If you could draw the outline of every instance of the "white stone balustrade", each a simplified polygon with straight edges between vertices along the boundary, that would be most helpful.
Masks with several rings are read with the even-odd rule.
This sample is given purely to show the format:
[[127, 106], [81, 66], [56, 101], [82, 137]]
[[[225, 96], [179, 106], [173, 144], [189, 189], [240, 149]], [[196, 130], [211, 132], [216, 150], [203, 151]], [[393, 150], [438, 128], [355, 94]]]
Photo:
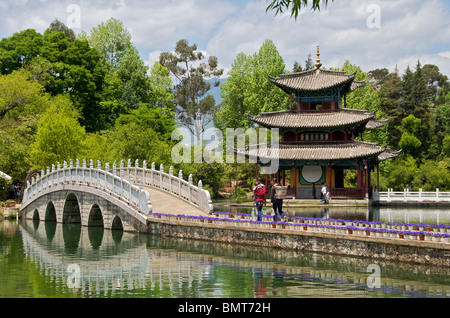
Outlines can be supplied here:
[[204, 212], [208, 213], [212, 213], [213, 207], [209, 191], [203, 189], [202, 181], [199, 181], [198, 185], [193, 185], [192, 175], [189, 175], [188, 180], [184, 180], [182, 171], [179, 171], [178, 176], [173, 174], [173, 167], [170, 166], [169, 173], [164, 172], [164, 166], [161, 164], [158, 171], [155, 167], [155, 163], [152, 163], [149, 169], [145, 160], [143, 163], [143, 167], [139, 167], [139, 161], [136, 160], [133, 167], [131, 160], [128, 160], [126, 167], [123, 160], [122, 160], [118, 169], [121, 176], [129, 180], [142, 180], [142, 185], [162, 190], [182, 199], [197, 207]]
[[59, 162], [56, 167], [53, 164], [50, 170], [49, 166], [46, 171], [42, 170], [35, 178], [33, 177], [31, 183], [27, 181], [27, 185], [24, 192], [23, 201], [24, 205], [33, 201], [34, 199], [39, 197], [41, 193], [48, 190], [53, 186], [68, 184], [76, 186], [90, 187], [104, 191], [111, 195], [116, 197], [133, 207], [142, 214], [147, 215], [152, 212], [149, 192], [143, 189], [143, 184], [135, 185], [132, 180], [128, 180], [116, 174], [114, 170], [110, 173], [109, 163], [105, 163], [105, 169], [101, 170], [101, 162], [97, 161], [96, 167], [91, 159], [88, 167], [84, 159], [81, 167], [78, 159], [74, 167], [72, 160], [68, 164], [65, 161], [62, 168]]
[[393, 191], [393, 189], [388, 189], [388, 191], [382, 192], [378, 192], [374, 191], [374, 201], [379, 202], [450, 202], [450, 192], [442, 192], [438, 189], [434, 192], [425, 192], [421, 189], [418, 191], [409, 191], [409, 189], [404, 189], [404, 191]]

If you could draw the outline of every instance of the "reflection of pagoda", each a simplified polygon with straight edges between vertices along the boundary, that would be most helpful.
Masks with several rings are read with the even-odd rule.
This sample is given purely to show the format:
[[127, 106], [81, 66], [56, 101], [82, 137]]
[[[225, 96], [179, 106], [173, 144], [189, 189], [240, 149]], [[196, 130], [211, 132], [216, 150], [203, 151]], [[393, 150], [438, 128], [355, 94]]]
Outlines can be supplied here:
[[[321, 69], [320, 55], [318, 47], [316, 69], [290, 74], [286, 74], [276, 78], [269, 77], [269, 80], [295, 99], [297, 105], [297, 109], [267, 113], [263, 113], [258, 116], [250, 116], [251, 120], [261, 126], [268, 128], [278, 128], [282, 137], [278, 149], [271, 149], [269, 144], [248, 147], [244, 154], [253, 159], [258, 159], [259, 166], [264, 166], [261, 162], [261, 154], [267, 154], [265, 159], [278, 158], [279, 162], [278, 179], [285, 185], [285, 170], [291, 170], [291, 177], [290, 181], [295, 197], [301, 199], [312, 198], [312, 184], [318, 185], [317, 192], [318, 196], [321, 183], [329, 186], [332, 198], [350, 198], [361, 199], [369, 197], [371, 193], [370, 174], [377, 167], [377, 174], [379, 162], [398, 156], [399, 152], [395, 153], [377, 144], [355, 140], [355, 138], [365, 130], [371, 130], [382, 126], [387, 122], [375, 120], [375, 114], [364, 111], [345, 108], [347, 94], [363, 86], [364, 82], [355, 82], [355, 74], [348, 75], [341, 71], [334, 71]], [[346, 169], [357, 170], [357, 187], [352, 189], [344, 188], [344, 173]], [[266, 183], [269, 178], [266, 174]]]

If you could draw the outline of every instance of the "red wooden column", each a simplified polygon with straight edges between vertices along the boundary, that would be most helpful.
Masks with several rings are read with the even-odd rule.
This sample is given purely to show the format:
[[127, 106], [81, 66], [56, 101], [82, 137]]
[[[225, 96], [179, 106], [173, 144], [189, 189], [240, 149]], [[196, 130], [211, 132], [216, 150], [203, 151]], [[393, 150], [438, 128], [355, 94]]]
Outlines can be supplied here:
[[268, 188], [269, 187], [268, 174], [265, 174], [265, 187]]
[[286, 178], [285, 173], [285, 169], [283, 169], [282, 174], [282, 183], [284, 187], [286, 185], [286, 181], [285, 176]]
[[357, 172], [357, 188], [360, 189], [363, 187], [362, 185], [361, 170], [361, 169], [358, 165]]
[[369, 171], [368, 166], [366, 161], [365, 163], [365, 187], [366, 195], [368, 198], [369, 194]]

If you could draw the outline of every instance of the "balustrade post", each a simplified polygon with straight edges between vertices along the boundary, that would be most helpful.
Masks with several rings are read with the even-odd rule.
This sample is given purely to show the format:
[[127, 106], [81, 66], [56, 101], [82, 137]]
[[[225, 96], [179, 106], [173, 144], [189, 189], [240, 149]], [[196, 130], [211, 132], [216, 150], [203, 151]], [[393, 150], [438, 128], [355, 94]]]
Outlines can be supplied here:
[[64, 184], [65, 183], [67, 179], [66, 177], [67, 163], [65, 160], [63, 163], [63, 177], [64, 175], [63, 180]]
[[120, 169], [119, 170], [121, 174], [124, 170], [124, 162], [122, 159], [120, 162]]
[[102, 187], [100, 174], [101, 168], [101, 161], [99, 160], [97, 160], [97, 171], [96, 169], [97, 177], [97, 183], [100, 189]]
[[47, 183], [47, 187], [51, 187], [52, 185], [52, 178], [49, 176], [51, 175], [50, 171], [50, 167], [47, 166], [46, 169], [46, 175]]
[[163, 164], [160, 164], [160, 189], [163, 189], [163, 178], [164, 168]]
[[63, 179], [60, 178], [61, 165], [58, 161], [57, 165], [57, 169], [58, 181], [59, 179], [58, 183], [63, 183]]
[[192, 174], [190, 174], [188, 178], [188, 184], [189, 182], [188, 191], [188, 196], [189, 202], [192, 202], [192, 191], [193, 181]]
[[154, 171], [156, 171], [155, 166], [155, 162], [152, 162], [151, 167], [151, 181], [150, 185], [153, 186], [155, 186], [154, 181]]
[[138, 177], [139, 162], [139, 161], [137, 158], [135, 161], [135, 175], [137, 179]]
[[131, 164], [131, 159], [128, 159], [127, 162], [127, 174], [128, 172], [127, 176], [128, 180], [130, 178], [132, 165]]
[[182, 185], [183, 175], [182, 170], [179, 171], [178, 180], [178, 193], [179, 197], [183, 198], [182, 197]]
[[197, 201], [197, 205], [198, 207], [202, 207], [203, 206], [203, 202], [201, 202], [201, 199], [204, 197], [201, 195], [202, 191], [202, 186], [203, 188], [202, 182], [200, 179], [198, 183]]
[[73, 184], [78, 181], [78, 175], [79, 161], [80, 160], [76, 159], [75, 174], [75, 179], [72, 175], [72, 170], [74, 167], [72, 158], [69, 162], [69, 178], [68, 182]]
[[132, 188], [134, 184], [134, 179], [133, 175], [130, 175], [129, 180], [129, 195], [128, 202], [131, 203], [132, 203]]
[[89, 184], [92, 185], [93, 183], [93, 172], [94, 164], [92, 159], [90, 159], [89, 166]]
[[111, 192], [110, 187], [108, 185], [107, 174], [109, 171], [109, 165], [110, 165], [109, 163], [105, 163], [105, 189]]
[[169, 169], [169, 193], [173, 194], [171, 193], [174, 193], [172, 191], [172, 187], [173, 171], [173, 167], [172, 165]]
[[142, 170], [143, 172], [142, 177], [142, 181], [144, 185], [146, 182], [146, 177], [147, 163], [145, 159], [143, 162], [143, 166]]
[[35, 177], [32, 177], [31, 184], [31, 188], [32, 186], [30, 193], [30, 197], [33, 197], [35, 194], [35, 190], [36, 186], [35, 181]]
[[85, 172], [87, 168], [87, 164], [86, 159], [83, 159], [82, 169], [81, 171], [82, 173], [82, 177], [80, 183], [86, 184], [86, 181]]

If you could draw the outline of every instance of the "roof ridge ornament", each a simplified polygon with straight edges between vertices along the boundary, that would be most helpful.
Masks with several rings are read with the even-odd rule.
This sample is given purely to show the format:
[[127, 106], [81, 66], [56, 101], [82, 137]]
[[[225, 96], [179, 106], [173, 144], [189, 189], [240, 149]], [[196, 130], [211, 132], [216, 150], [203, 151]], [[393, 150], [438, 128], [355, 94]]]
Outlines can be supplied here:
[[316, 67], [318, 71], [322, 65], [320, 58], [320, 54], [319, 45], [317, 45], [317, 57], [315, 67], [316, 65]]

